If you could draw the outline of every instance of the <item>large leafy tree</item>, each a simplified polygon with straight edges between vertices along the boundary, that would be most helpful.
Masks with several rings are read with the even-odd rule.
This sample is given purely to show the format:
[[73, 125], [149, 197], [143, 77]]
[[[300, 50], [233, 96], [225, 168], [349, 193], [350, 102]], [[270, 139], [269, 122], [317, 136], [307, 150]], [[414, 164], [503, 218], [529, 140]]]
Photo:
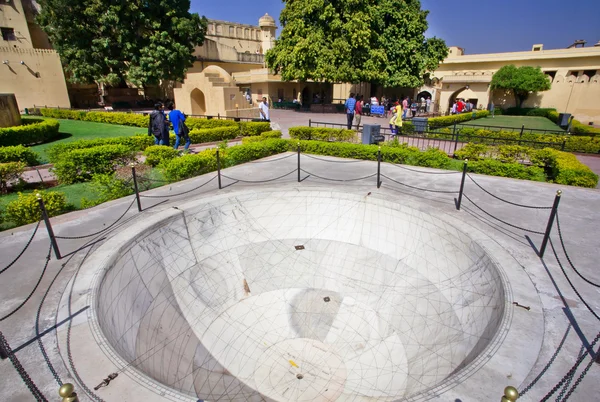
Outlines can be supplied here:
[[328, 82], [371, 82], [391, 86], [415, 87], [421, 85], [425, 74], [437, 68], [439, 64], [447, 55], [447, 48], [443, 40], [436, 38], [425, 39], [424, 34], [428, 27], [427, 20], [428, 11], [421, 9], [420, 0], [284, 0], [285, 6], [280, 16], [280, 21], [283, 28], [274, 48], [267, 52], [266, 61], [269, 67], [282, 75], [283, 80], [312, 80]]
[[551, 85], [546, 75], [541, 71], [540, 67], [523, 66], [519, 67], [512, 65], [506, 65], [502, 67], [493, 75], [490, 87], [493, 90], [499, 89], [507, 91], [514, 95], [517, 107], [521, 107], [523, 103], [528, 97], [530, 93], [549, 90]]
[[155, 84], [162, 80], [175, 80], [182, 79], [187, 69], [193, 64], [194, 58], [192, 54], [196, 46], [203, 43], [207, 23], [205, 18], [189, 12], [190, 0], [40, 0], [41, 11], [37, 19], [60, 55], [71, 81], [81, 83], [99, 82], [114, 86], [123, 86], [128, 82], [138, 85]]

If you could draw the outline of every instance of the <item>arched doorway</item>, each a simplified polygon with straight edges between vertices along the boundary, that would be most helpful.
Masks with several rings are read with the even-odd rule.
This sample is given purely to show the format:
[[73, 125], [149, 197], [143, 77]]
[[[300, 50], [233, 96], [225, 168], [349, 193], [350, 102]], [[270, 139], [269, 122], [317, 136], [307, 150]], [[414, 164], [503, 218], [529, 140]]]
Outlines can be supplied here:
[[475, 106], [477, 106], [479, 101], [478, 96], [468, 85], [465, 86], [457, 90], [450, 96], [449, 101], [448, 108], [451, 109], [455, 100], [458, 99], [462, 99], [465, 101], [469, 101]]
[[307, 87], [309, 86], [305, 86], [301, 93], [302, 100], [302, 104], [305, 105], [310, 105], [312, 102], [311, 93], [309, 88]]
[[191, 109], [193, 115], [205, 115], [206, 111], [206, 106], [205, 97], [202, 91], [196, 88], [190, 93], [191, 99]]
[[428, 91], [423, 91], [418, 94], [416, 99], [419, 101], [421, 100], [421, 98], [425, 99], [425, 101], [428, 97], [432, 99], [434, 99], [433, 98], [432, 94]]

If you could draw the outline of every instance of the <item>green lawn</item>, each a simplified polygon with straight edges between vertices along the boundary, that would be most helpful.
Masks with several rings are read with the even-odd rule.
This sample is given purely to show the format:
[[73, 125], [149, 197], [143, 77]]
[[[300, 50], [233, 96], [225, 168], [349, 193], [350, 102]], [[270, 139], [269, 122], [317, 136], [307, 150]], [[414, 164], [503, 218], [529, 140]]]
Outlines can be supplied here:
[[517, 116], [509, 116], [499, 115], [501, 116], [488, 117], [466, 122], [460, 125], [471, 126], [492, 126], [491, 130], [501, 130], [493, 127], [493, 126], [506, 127], [520, 130], [523, 124], [526, 130], [529, 129], [546, 130], [565, 131], [547, 118], [543, 117]]
[[148, 132], [143, 128], [125, 126], [102, 123], [90, 122], [74, 120], [67, 120], [59, 119], [61, 138], [52, 142], [42, 144], [30, 147], [31, 149], [39, 153], [41, 158], [42, 163], [47, 163], [48, 159], [46, 154], [46, 150], [53, 145], [58, 143], [69, 142], [80, 140], [102, 138], [129, 136], [137, 134], [144, 134]]

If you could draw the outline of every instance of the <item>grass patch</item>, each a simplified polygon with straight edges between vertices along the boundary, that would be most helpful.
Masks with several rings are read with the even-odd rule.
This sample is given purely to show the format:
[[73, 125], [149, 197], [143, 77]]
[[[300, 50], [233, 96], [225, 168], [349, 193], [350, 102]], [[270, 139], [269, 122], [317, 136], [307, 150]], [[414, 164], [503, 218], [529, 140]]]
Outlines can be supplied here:
[[543, 130], [564, 131], [557, 125], [548, 119], [544, 117], [520, 116], [513, 116], [501, 115], [493, 118], [489, 117], [471, 121], [459, 125], [472, 126], [493, 127], [489, 130], [496, 131], [501, 130], [493, 128], [494, 126], [506, 128], [521, 129], [522, 125], [524, 125], [526, 130], [529, 129]]
[[125, 126], [103, 123], [61, 119], [60, 121], [60, 136], [58, 140], [30, 147], [31, 149], [40, 154], [40, 159], [42, 163], [48, 163], [48, 157], [45, 150], [56, 144], [81, 140], [88, 140], [100, 138], [105, 138], [131, 136], [138, 134], [145, 134], [144, 129], [142, 128]]

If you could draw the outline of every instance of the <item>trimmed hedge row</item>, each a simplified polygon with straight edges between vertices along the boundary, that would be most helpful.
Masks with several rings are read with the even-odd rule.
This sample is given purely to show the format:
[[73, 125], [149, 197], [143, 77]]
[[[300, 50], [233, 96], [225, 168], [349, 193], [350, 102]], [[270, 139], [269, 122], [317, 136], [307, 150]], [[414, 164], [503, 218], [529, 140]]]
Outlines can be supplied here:
[[121, 166], [127, 165], [135, 160], [135, 153], [130, 146], [117, 144], [111, 145], [104, 145], [81, 149], [76, 149], [66, 153], [62, 154], [58, 161], [54, 164], [53, 171], [58, 178], [59, 182], [69, 184], [84, 181], [89, 181], [93, 175], [111, 173]]
[[357, 135], [354, 130], [330, 128], [298, 126], [300, 127], [293, 127], [289, 128], [289, 134], [292, 139], [299, 140], [311, 140], [326, 141], [349, 142], [355, 139]]
[[485, 110], [474, 111], [475, 115], [473, 119], [473, 112], [458, 114], [454, 115], [431, 118], [428, 119], [428, 123], [429, 129], [434, 129], [449, 126], [455, 123], [460, 123], [489, 116], [489, 111]]
[[0, 163], [17, 162], [22, 162], [30, 166], [35, 166], [39, 164], [39, 155], [34, 151], [22, 145], [15, 146], [8, 146], [0, 147]]
[[190, 130], [197, 129], [205, 129], [221, 127], [225, 127], [232, 126], [239, 127], [238, 123], [232, 120], [210, 119], [196, 118], [192, 117], [188, 117], [185, 122]]
[[243, 136], [255, 136], [267, 131], [271, 131], [271, 127], [269, 122], [240, 122], [240, 134]]
[[[39, 221], [42, 218], [38, 200], [35, 193], [26, 194], [18, 193], [18, 199], [9, 203], [6, 208], [6, 219], [13, 222], [18, 226]], [[67, 210], [67, 201], [64, 193], [52, 191], [48, 192], [40, 191], [41, 196], [47, 212], [50, 217], [58, 215]]]
[[189, 135], [192, 143], [197, 144], [201, 143], [221, 141], [226, 140], [233, 139], [239, 136], [240, 130], [238, 126], [226, 126], [224, 127], [219, 127], [207, 129], [197, 129], [191, 130]]
[[16, 161], [18, 162], [14, 162], [0, 163], [0, 193], [3, 194], [7, 193], [8, 188], [8, 184], [19, 179], [25, 168], [25, 163]]
[[[162, 170], [164, 175], [167, 180], [173, 182], [204, 174], [213, 171], [217, 170], [216, 159], [216, 149], [209, 149], [196, 154], [186, 155], [173, 159], [169, 162], [164, 164]], [[280, 153], [284, 152], [288, 150], [288, 141], [280, 139], [268, 139], [259, 143], [252, 143], [230, 147], [220, 151], [221, 167], [228, 167]]]
[[35, 145], [33, 144], [43, 143], [55, 139], [59, 136], [59, 121], [51, 119], [47, 120], [43, 119], [27, 118], [22, 119], [23, 124], [19, 126], [0, 128], [0, 146]]
[[154, 167], [164, 162], [175, 158], [179, 155], [179, 151], [173, 148], [160, 145], [153, 145], [148, 147], [144, 151], [144, 155], [146, 158], [145, 163], [149, 165]]
[[264, 132], [257, 136], [253, 136], [243, 137], [242, 140], [242, 144], [246, 144], [254, 142], [260, 142], [269, 139], [278, 139], [282, 137], [282, 134], [280, 130], [275, 130], [271, 131], [268, 131]]
[[134, 151], [142, 151], [154, 144], [154, 137], [146, 135], [135, 135], [137, 136], [125, 137], [104, 138], [91, 140], [81, 140], [65, 143], [61, 143], [54, 145], [47, 150], [47, 154], [50, 161], [54, 163], [58, 162], [62, 156], [72, 151], [107, 145], [123, 145]]
[[559, 151], [549, 148], [536, 151], [531, 157], [531, 162], [538, 165], [543, 166], [553, 182], [560, 184], [571, 185], [583, 187], [594, 188], [598, 185], [598, 181], [599, 177], [588, 167], [577, 159], [575, 155], [568, 153]]

